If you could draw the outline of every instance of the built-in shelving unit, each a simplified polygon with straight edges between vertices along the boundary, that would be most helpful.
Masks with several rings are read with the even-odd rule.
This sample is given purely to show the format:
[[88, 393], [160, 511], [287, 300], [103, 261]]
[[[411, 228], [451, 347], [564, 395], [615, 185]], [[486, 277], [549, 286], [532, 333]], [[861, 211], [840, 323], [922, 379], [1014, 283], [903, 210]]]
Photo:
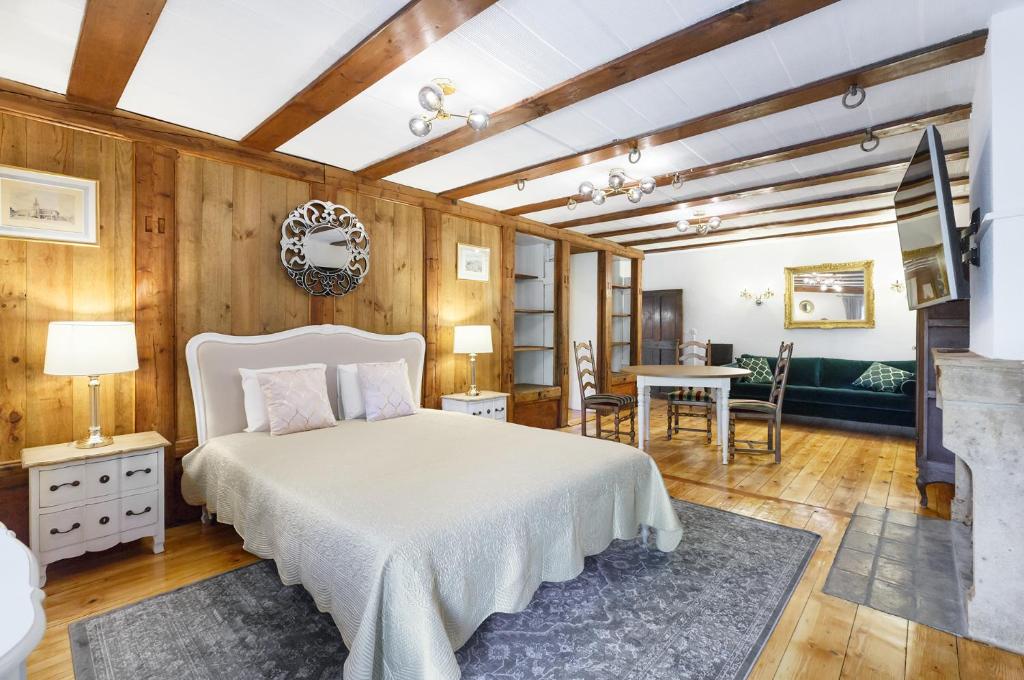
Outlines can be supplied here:
[[535, 394], [543, 389], [557, 385], [555, 370], [555, 308], [556, 298], [555, 273], [555, 241], [521, 233], [516, 236], [515, 256], [514, 374], [515, 392]]
[[611, 263], [611, 306], [611, 337], [610, 370], [613, 375], [621, 372], [622, 368], [632, 363], [633, 301], [632, 261], [628, 258], [614, 256]]

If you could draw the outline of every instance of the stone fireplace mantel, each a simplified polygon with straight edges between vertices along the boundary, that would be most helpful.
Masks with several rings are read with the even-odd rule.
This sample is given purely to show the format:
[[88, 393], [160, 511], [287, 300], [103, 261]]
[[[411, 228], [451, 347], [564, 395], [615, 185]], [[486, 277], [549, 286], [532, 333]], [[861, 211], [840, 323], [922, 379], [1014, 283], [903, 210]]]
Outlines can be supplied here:
[[1018, 653], [1024, 653], [1024, 361], [990, 359], [970, 352], [933, 350], [937, 383], [937, 403], [943, 411], [943, 445], [952, 451], [970, 468], [971, 508], [962, 516], [973, 517], [973, 584], [965, 595], [969, 636]]

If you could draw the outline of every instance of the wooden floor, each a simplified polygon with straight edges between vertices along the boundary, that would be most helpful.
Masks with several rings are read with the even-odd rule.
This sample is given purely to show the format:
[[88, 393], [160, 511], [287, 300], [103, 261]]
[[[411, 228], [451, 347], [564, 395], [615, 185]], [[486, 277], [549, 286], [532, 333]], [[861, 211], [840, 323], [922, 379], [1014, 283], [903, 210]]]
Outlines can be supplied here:
[[[847, 678], [1024, 679], [1024, 658], [821, 593], [822, 587], [851, 513], [859, 501], [948, 517], [951, 488], [939, 484], [929, 488], [929, 509], [920, 509], [916, 490], [913, 442], [907, 439], [792, 425], [785, 427], [783, 464], [774, 466], [769, 456], [739, 456], [727, 467], [718, 463], [718, 449], [705, 445], [701, 434], [685, 432], [669, 443], [664, 438], [664, 418], [656, 404], [650, 452], [660, 466], [670, 493], [678, 498], [816, 532], [822, 536], [821, 543], [750, 678], [811, 679]], [[150, 554], [146, 540], [51, 566], [45, 603], [49, 623], [44, 641], [29, 659], [29, 678], [73, 678], [67, 627], [72, 621], [143, 599], [255, 561], [230, 527], [192, 524], [169, 529], [164, 554]], [[741, 438], [756, 431], [741, 426]]]

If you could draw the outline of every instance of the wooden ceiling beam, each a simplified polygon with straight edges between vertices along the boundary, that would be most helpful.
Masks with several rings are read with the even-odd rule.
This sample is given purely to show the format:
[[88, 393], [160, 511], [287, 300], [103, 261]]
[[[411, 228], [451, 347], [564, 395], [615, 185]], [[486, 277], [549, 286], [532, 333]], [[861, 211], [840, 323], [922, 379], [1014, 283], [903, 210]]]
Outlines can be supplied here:
[[[658, 186], [669, 186], [676, 174], [685, 182], [775, 163], [788, 161], [834, 150], [858, 145], [864, 138], [865, 129], [858, 129], [756, 154], [655, 176]], [[954, 106], [896, 120], [872, 127], [873, 134], [880, 139], [906, 134], [921, 130], [928, 125], [944, 125], [969, 119], [972, 106], [968, 103]], [[581, 195], [568, 195], [557, 198], [524, 205], [502, 211], [511, 215], [521, 215], [565, 206], [570, 198], [582, 203], [586, 201]], [[626, 184], [627, 188], [638, 184], [631, 182]]]
[[[757, 229], [818, 224], [825, 222], [833, 222], [851, 219], [860, 219], [888, 217], [895, 217], [894, 208], [890, 207], [853, 210], [821, 215], [781, 220], [771, 220], [715, 232], [716, 235], [727, 235]], [[635, 247], [707, 237], [694, 232], [687, 234], [680, 234], [662, 237], [655, 237], [631, 241], [619, 242], [624, 246]], [[759, 215], [755, 212], [746, 214], [740, 213], [723, 217], [723, 219], [751, 218]], [[952, 178], [951, 183], [966, 184], [967, 176]], [[968, 200], [964, 197], [956, 197], [953, 203], [958, 204]], [[882, 196], [886, 192], [880, 192]]]
[[[904, 168], [907, 161], [883, 161], [883, 162], [815, 175], [782, 182], [775, 182], [741, 189], [726, 193], [699, 196], [679, 201], [608, 213], [551, 224], [555, 228], [565, 229], [668, 212], [768, 194], [777, 193], [815, 186], [886, 174]], [[949, 150], [946, 156], [947, 162], [966, 159], [968, 153], [966, 148]]]
[[67, 90], [68, 98], [112, 109], [116, 107], [165, 5], [165, 0], [88, 0], [71, 69]]
[[[897, 224], [892, 217], [865, 224], [850, 225], [820, 229], [779, 233], [760, 234], [752, 235], [737, 239], [721, 239], [690, 245], [685, 245], [643, 250], [646, 255], [710, 247], [757, 240], [809, 236], [850, 231], [870, 229]], [[970, 200], [966, 197], [960, 197], [953, 200], [955, 205], [966, 203]], [[760, 230], [770, 229], [773, 225], [755, 227]], [[689, 236], [677, 240], [686, 240], [697, 237]], [[818, 221], [825, 224], [833, 220]]]
[[304, 88], [242, 139], [242, 145], [266, 151], [275, 149], [322, 119], [437, 41], [492, 5], [497, 0], [412, 0], [369, 36], [337, 61], [315, 80]]
[[382, 178], [473, 144], [609, 90], [759, 33], [834, 3], [837, 0], [748, 0], [604, 64], [598, 66], [492, 114], [489, 125], [485, 130], [477, 132], [463, 126], [444, 135], [378, 162], [360, 171], [372, 178]]
[[842, 95], [854, 84], [867, 88], [983, 55], [988, 30], [980, 30], [954, 39], [899, 55], [837, 75], [682, 122], [676, 125], [642, 134], [632, 139], [622, 140], [518, 169], [442, 192], [445, 197], [459, 199], [511, 185], [521, 178], [527, 181], [574, 169], [598, 162], [627, 155], [634, 147], [642, 150], [670, 143], [758, 118], [789, 110]]

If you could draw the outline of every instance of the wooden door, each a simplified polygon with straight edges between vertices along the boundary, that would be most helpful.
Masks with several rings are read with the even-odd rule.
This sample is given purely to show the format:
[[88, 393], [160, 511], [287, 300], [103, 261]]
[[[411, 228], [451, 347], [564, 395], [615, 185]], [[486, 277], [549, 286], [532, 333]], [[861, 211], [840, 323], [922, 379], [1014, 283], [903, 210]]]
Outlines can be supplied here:
[[641, 359], [642, 364], [675, 364], [677, 347], [683, 336], [683, 291], [679, 289], [666, 290], [644, 291], [643, 296], [642, 346]]

